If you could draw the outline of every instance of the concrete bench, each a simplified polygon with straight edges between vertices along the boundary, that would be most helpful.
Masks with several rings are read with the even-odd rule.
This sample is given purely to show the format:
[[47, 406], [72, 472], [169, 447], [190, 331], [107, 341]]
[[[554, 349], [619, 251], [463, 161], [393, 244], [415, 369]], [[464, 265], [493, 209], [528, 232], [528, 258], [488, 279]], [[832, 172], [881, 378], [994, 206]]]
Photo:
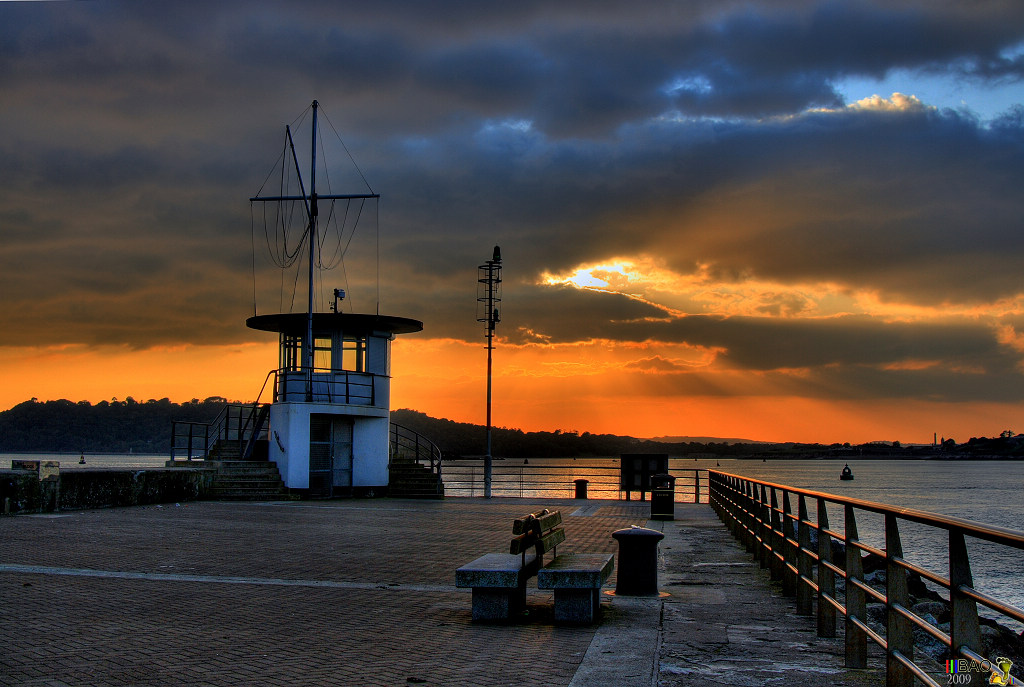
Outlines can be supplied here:
[[[473, 588], [472, 615], [474, 620], [491, 621], [508, 621], [525, 609], [526, 584], [530, 577], [538, 575], [538, 588], [555, 590], [555, 617], [558, 622], [593, 622], [599, 614], [600, 604], [599, 590], [613, 570], [613, 554], [557, 554], [557, 545], [565, 540], [560, 511], [535, 513], [515, 520], [509, 554], [486, 554], [456, 570], [456, 586]], [[545, 567], [543, 557], [550, 551], [555, 557]]]
[[567, 623], [591, 623], [598, 619], [600, 611], [600, 589], [611, 574], [614, 568], [614, 554], [569, 554], [559, 556], [538, 572], [537, 588], [554, 590], [554, 609], [556, 622]]

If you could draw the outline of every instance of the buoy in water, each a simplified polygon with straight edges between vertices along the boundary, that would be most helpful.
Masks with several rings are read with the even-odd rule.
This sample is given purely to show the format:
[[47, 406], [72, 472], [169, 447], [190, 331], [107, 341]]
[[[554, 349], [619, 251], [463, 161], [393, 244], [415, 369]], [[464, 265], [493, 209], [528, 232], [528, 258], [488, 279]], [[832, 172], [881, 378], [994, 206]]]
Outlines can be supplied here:
[[86, 462], [85, 458], [84, 457], [84, 453], [83, 453], [80, 458], [79, 464], [85, 464]]
[[840, 478], [842, 480], [853, 480], [854, 476], [851, 470], [847, 463], [844, 467], [841, 473]]

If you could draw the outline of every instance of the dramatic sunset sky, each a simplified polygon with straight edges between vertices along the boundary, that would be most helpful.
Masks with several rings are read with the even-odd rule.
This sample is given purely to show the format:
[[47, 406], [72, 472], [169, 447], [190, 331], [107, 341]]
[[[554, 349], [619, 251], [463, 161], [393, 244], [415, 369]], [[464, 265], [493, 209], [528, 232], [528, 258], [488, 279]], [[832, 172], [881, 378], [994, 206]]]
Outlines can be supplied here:
[[483, 424], [486, 357], [483, 326], [476, 322], [476, 267], [501, 245], [505, 280], [493, 378], [496, 426], [649, 436], [690, 435], [774, 440], [931, 442], [933, 433], [960, 441], [1024, 428], [1024, 5], [1020, 0], [714, 1], [377, 2], [95, 2], [0, 3], [0, 410], [30, 398], [79, 400], [225, 397], [250, 401], [277, 362], [274, 336], [246, 329], [245, 317], [290, 306], [296, 278], [269, 265], [261, 211], [249, 208], [282, 151], [284, 124], [308, 127], [310, 101], [321, 102], [333, 192], [365, 192], [335, 130], [381, 202], [365, 211], [344, 266], [322, 284], [349, 290], [346, 308], [421, 319], [425, 331], [397, 338], [393, 351], [393, 406]]

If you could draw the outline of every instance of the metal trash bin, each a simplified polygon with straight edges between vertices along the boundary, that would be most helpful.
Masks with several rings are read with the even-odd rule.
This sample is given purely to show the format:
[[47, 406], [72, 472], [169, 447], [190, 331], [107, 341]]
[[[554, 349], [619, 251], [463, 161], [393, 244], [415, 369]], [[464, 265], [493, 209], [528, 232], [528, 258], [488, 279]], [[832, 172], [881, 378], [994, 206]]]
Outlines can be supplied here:
[[675, 486], [676, 478], [669, 474], [651, 475], [651, 519], [660, 520], [674, 520]]
[[618, 571], [615, 596], [659, 596], [657, 579], [658, 563], [657, 551], [659, 542], [664, 538], [664, 534], [655, 530], [636, 526], [626, 529], [616, 530], [611, 536], [618, 541], [619, 549], [617, 560]]
[[574, 479], [575, 491], [575, 499], [580, 499], [584, 500], [588, 499], [588, 485], [589, 481], [586, 479]]

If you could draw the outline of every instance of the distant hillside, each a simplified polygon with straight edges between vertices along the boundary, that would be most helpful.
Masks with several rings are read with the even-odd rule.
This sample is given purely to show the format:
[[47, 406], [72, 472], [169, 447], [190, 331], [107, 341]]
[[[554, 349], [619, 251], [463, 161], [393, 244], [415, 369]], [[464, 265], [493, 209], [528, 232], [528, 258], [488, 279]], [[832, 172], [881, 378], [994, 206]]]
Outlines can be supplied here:
[[766, 442], [747, 439], [735, 438], [725, 438], [701, 436], [696, 437], [686, 436], [663, 436], [649, 438], [649, 441], [672, 444], [681, 443], [699, 443], [704, 444], [713, 443], [718, 444], [722, 443], [735, 444], [764, 444], [772, 442]]
[[166, 399], [138, 402], [130, 397], [123, 401], [102, 401], [94, 405], [86, 401], [76, 402], [63, 400], [40, 402], [32, 399], [0, 413], [0, 452], [81, 452], [144, 453], [157, 454], [169, 452], [172, 420], [211, 422], [223, 407], [224, 398], [213, 398], [181, 404], [173, 403]]
[[[158, 454], [169, 452], [171, 421], [212, 422], [224, 406], [225, 398], [215, 397], [178, 404], [165, 399], [138, 402], [130, 397], [123, 401], [77, 402], [66, 400], [40, 402], [32, 399], [0, 413], [0, 452], [129, 452]], [[627, 436], [570, 432], [525, 432], [519, 429], [495, 428], [492, 434], [492, 455], [507, 458], [616, 456], [623, 453], [666, 453], [673, 456], [708, 455], [774, 459], [812, 457], [854, 458], [867, 457], [919, 457], [937, 455], [952, 458], [1024, 458], [1024, 436], [1005, 432], [998, 438], [973, 438], [961, 445], [948, 438], [940, 447], [907, 447], [898, 443], [840, 444], [773, 444], [740, 439], [669, 436], [646, 440]], [[486, 432], [483, 426], [430, 417], [414, 410], [403, 409], [392, 412], [392, 420], [433, 440], [447, 456], [482, 456], [486, 451]]]
[[[752, 446], [728, 446], [725, 440], [704, 442], [690, 441], [668, 442], [614, 435], [556, 431], [552, 432], [525, 432], [519, 429], [493, 428], [492, 433], [492, 455], [511, 458], [546, 457], [581, 457], [614, 456], [624, 453], [666, 453], [674, 455], [684, 455], [694, 453], [713, 453], [724, 455], [748, 453]], [[434, 441], [445, 454], [451, 456], [480, 456], [486, 453], [486, 427], [433, 418], [417, 411], [402, 409], [391, 412], [392, 421], [415, 431]]]

